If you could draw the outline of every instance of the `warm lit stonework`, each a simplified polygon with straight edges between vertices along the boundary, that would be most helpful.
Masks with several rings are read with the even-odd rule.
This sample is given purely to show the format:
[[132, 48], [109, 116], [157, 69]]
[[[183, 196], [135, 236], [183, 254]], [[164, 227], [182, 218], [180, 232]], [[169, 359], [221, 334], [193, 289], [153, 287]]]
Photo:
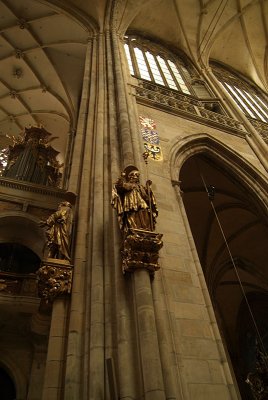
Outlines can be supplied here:
[[268, 5], [267, 0], [134, 0], [0, 0], [0, 400], [268, 400], [268, 269], [268, 211], [268, 104], [267, 49]]

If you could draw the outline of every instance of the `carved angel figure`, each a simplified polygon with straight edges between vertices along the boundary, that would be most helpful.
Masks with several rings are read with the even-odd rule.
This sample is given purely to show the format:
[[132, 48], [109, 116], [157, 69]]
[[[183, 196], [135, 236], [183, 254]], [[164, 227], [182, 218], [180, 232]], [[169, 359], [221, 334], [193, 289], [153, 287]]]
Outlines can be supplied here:
[[59, 203], [58, 210], [51, 215], [47, 220], [40, 223], [40, 226], [45, 227], [46, 231], [47, 240], [46, 245], [48, 249], [48, 257], [51, 258], [66, 260], [70, 261], [70, 249], [71, 233], [73, 216], [72, 207], [70, 203], [66, 201]]
[[135, 166], [129, 165], [131, 166], [126, 167], [121, 176], [114, 185], [112, 193], [112, 205], [117, 212], [120, 229], [125, 231], [129, 228], [140, 229], [150, 231], [154, 231], [156, 220], [158, 213], [155, 198], [151, 188], [152, 182], [148, 180], [145, 186], [141, 185], [139, 179], [140, 174], [138, 170]]

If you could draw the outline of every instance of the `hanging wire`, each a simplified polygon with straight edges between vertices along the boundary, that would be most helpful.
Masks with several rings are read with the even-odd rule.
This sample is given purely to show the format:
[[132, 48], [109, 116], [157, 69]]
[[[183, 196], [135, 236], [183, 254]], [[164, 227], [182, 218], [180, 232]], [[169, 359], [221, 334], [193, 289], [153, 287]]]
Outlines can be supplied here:
[[261, 336], [255, 319], [251, 308], [244, 288], [240, 277], [233, 257], [225, 235], [220, 221], [219, 219], [215, 208], [213, 202], [215, 195], [215, 187], [211, 185], [207, 186], [207, 185], [203, 176], [199, 168], [200, 176], [201, 178], [205, 189], [207, 194], [213, 211], [225, 243], [227, 249], [238, 281], [245, 301], [250, 315], [258, 338], [259, 343], [261, 346], [263, 353], [265, 356], [264, 361], [267, 372], [268, 372], [268, 366], [267, 355], [265, 347]]

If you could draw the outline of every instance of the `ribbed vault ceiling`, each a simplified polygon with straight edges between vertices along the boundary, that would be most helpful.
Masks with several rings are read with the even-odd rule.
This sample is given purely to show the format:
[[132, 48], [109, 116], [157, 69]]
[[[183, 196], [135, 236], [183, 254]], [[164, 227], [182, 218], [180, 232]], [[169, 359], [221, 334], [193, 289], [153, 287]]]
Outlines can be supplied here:
[[38, 1], [28, 0], [21, 1], [11, 0], [1, 0], [0, 5], [0, 129], [2, 147], [10, 142], [4, 137], [7, 134], [16, 136], [25, 126], [42, 124], [52, 134], [58, 137], [53, 144], [57, 150], [64, 154], [68, 132], [74, 125], [83, 76], [86, 44], [88, 39], [88, 32], [74, 20]]

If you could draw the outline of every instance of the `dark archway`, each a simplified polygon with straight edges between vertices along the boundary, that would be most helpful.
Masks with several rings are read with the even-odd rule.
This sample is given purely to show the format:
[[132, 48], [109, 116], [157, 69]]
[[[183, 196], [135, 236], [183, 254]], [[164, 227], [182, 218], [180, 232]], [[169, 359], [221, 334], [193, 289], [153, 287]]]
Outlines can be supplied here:
[[9, 375], [4, 369], [0, 367], [0, 380], [1, 396], [1, 400], [15, 400], [16, 398], [16, 389], [13, 381]]
[[31, 250], [25, 246], [17, 243], [0, 243], [0, 271], [16, 273], [25, 274], [31, 273], [35, 273], [40, 266], [40, 258]]
[[[192, 156], [183, 164], [180, 173], [181, 188], [183, 192], [183, 200], [195, 243], [215, 312], [220, 331], [230, 357], [243, 400], [251, 400], [252, 396], [245, 382], [247, 374], [254, 364], [246, 361], [254, 349], [246, 342], [242, 340], [241, 309], [243, 309], [243, 318], [250, 320], [250, 313], [248, 309], [243, 308], [245, 301], [230, 255], [218, 223], [218, 219], [225, 236], [246, 296], [252, 298], [252, 293], [264, 293], [268, 287], [267, 261], [268, 257], [268, 229], [267, 216], [255, 194], [253, 185], [251, 190], [235, 175], [231, 169], [213, 155], [204, 152]], [[252, 308], [254, 317], [259, 324], [262, 319], [261, 307], [255, 307], [252, 302]], [[212, 207], [205, 185], [209, 188], [211, 184], [215, 188], [215, 194]], [[268, 308], [267, 297], [264, 301]], [[252, 332], [252, 327], [247, 331]]]

